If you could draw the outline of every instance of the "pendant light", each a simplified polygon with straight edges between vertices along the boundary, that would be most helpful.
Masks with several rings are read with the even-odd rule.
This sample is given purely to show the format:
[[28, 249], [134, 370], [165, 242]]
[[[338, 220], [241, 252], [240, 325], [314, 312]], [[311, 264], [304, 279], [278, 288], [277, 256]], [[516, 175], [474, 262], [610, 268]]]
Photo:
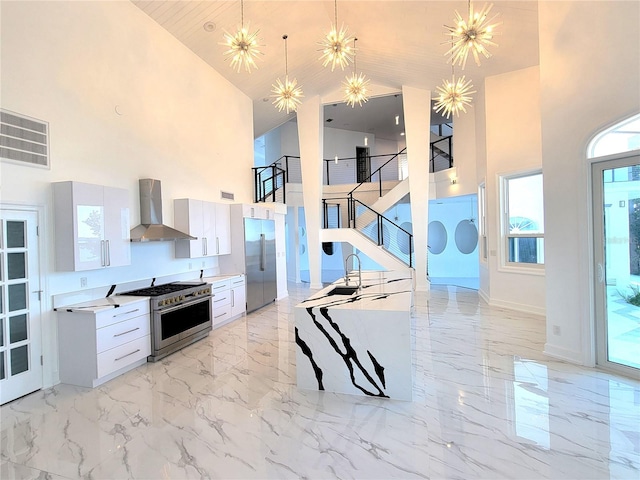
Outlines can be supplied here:
[[476, 90], [471, 90], [473, 87], [471, 80], [465, 80], [465, 76], [456, 79], [453, 64], [452, 67], [452, 77], [451, 81], [447, 80], [443, 80], [443, 85], [436, 87], [438, 94], [438, 100], [433, 108], [438, 114], [441, 110], [448, 120], [452, 114], [458, 116], [460, 111], [466, 112], [465, 106], [471, 105], [471, 94], [476, 93]]
[[452, 44], [451, 49], [444, 54], [449, 57], [448, 62], [460, 65], [464, 71], [469, 52], [471, 52], [477, 65], [480, 66], [480, 57], [481, 53], [486, 59], [492, 56], [486, 47], [490, 46], [499, 46], [492, 41], [495, 33], [494, 28], [503, 23], [501, 22], [492, 23], [499, 17], [499, 12], [489, 19], [488, 16], [494, 4], [485, 4], [479, 12], [474, 12], [473, 6], [470, 0], [468, 0], [468, 19], [466, 20], [459, 14], [457, 10], [455, 12], [454, 27], [445, 26], [448, 30], [447, 35], [451, 37]]
[[320, 44], [322, 48], [323, 53], [320, 59], [325, 67], [330, 63], [332, 72], [338, 64], [344, 71], [344, 67], [353, 61], [352, 50], [350, 44], [353, 38], [350, 38], [344, 25], [338, 31], [337, 4], [337, 0], [334, 0], [334, 17], [335, 21], [329, 32]]
[[358, 39], [354, 37], [353, 44], [353, 49], [354, 53], [353, 58], [353, 71], [351, 76], [347, 76], [344, 83], [345, 93], [345, 102], [352, 107], [352, 109], [357, 102], [361, 107], [363, 102], [367, 103], [368, 97], [367, 93], [369, 81], [362, 73], [358, 74], [357, 72], [356, 59], [356, 52], [355, 43]]
[[228, 50], [223, 54], [232, 60], [230, 64], [238, 73], [243, 66], [246, 71], [250, 73], [252, 67], [258, 69], [254, 59], [262, 54], [259, 49], [258, 40], [258, 30], [253, 33], [249, 33], [249, 25], [245, 29], [244, 20], [244, 0], [241, 0], [241, 26], [235, 34], [224, 33], [225, 42], [222, 44], [227, 46]]
[[297, 85], [297, 81], [295, 78], [290, 82], [288, 75], [287, 43], [288, 35], [284, 34], [283, 37], [285, 48], [285, 79], [283, 83], [278, 77], [275, 84], [272, 85], [272, 97], [276, 97], [273, 103], [281, 112], [284, 108], [288, 115], [291, 111], [295, 112], [298, 106], [301, 102], [300, 98], [304, 96], [301, 87]]

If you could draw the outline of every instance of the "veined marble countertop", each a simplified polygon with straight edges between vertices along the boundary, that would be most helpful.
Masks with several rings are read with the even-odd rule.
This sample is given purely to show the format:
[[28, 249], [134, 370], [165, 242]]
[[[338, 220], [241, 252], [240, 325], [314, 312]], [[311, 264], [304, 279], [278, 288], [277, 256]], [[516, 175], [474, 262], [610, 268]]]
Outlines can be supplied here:
[[198, 280], [201, 280], [208, 283], [214, 283], [218, 281], [225, 280], [231, 278], [237, 277], [242, 275], [244, 275], [240, 273], [237, 273], [233, 274], [222, 274], [214, 276], [204, 277]]
[[54, 309], [56, 311], [98, 313], [107, 310], [125, 306], [143, 300], [149, 301], [149, 297], [139, 296], [115, 295], [106, 298], [102, 298], [66, 306], [62, 306]]
[[[413, 281], [410, 273], [391, 271], [387, 272], [365, 271], [362, 275], [362, 289], [351, 295], [328, 295], [332, 289], [345, 283], [343, 278], [295, 306], [296, 362], [297, 384], [299, 388], [407, 400], [412, 400], [412, 382], [411, 314]], [[351, 280], [357, 276], [352, 273]]]
[[[342, 286], [346, 285], [344, 278], [338, 280], [329, 286], [312, 295], [307, 299], [296, 306], [303, 307], [325, 307], [333, 309], [364, 310], [409, 311], [412, 304], [413, 280], [410, 273], [394, 271], [362, 271], [362, 288], [353, 295], [327, 295], [337, 286]], [[352, 271], [348, 285], [357, 285], [357, 271]]]

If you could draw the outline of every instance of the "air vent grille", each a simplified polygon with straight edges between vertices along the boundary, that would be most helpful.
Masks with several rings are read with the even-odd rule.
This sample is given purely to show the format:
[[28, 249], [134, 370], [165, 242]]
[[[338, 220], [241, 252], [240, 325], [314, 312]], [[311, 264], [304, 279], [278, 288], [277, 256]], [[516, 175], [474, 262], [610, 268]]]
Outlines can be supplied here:
[[222, 199], [233, 200], [235, 199], [235, 194], [233, 193], [221, 191], [221, 197]]
[[32, 166], [49, 167], [48, 124], [45, 122], [30, 118], [11, 112], [0, 110], [0, 159], [29, 164]]

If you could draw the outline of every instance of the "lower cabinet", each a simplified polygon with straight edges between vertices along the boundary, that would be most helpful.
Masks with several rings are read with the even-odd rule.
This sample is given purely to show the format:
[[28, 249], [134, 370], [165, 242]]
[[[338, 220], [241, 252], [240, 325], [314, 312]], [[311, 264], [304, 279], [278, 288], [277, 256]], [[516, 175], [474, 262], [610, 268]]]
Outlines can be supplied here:
[[93, 388], [146, 362], [147, 356], [151, 354], [150, 337], [150, 303], [148, 298], [137, 297], [136, 301], [127, 302], [107, 309], [103, 306], [94, 306], [96, 311], [91, 311], [91, 305], [81, 305], [58, 309], [58, 335], [60, 366], [60, 379], [63, 383]]
[[246, 310], [246, 288], [244, 275], [237, 275], [239, 276], [229, 277], [218, 280], [213, 279], [212, 284], [212, 292], [214, 296], [212, 301], [213, 315], [213, 327], [214, 329], [227, 323], [245, 314]]

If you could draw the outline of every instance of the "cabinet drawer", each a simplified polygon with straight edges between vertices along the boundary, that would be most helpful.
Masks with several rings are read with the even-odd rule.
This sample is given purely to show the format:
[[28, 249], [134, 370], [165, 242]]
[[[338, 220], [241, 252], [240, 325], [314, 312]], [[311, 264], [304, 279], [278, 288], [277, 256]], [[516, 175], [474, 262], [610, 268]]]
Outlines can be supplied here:
[[213, 302], [213, 306], [214, 310], [215, 310], [222, 306], [231, 304], [231, 294], [229, 289], [227, 289], [223, 291], [218, 291], [214, 292]]
[[96, 337], [97, 354], [124, 344], [141, 337], [149, 335], [150, 331], [150, 317], [149, 314], [137, 317], [100, 328], [96, 332]]
[[212, 293], [217, 294], [222, 291], [227, 290], [230, 288], [230, 284], [231, 280], [230, 279], [226, 279], [226, 280], [217, 281], [212, 284]]
[[231, 307], [230, 302], [226, 304], [221, 306], [215, 305], [214, 308], [214, 316], [213, 323], [214, 327], [219, 323], [223, 322], [227, 320], [231, 317]]
[[239, 286], [245, 285], [245, 277], [244, 275], [242, 276], [233, 278], [229, 281], [231, 282], [230, 288], [235, 288]]
[[97, 355], [97, 378], [102, 377], [129, 365], [150, 355], [150, 336], [148, 335], [111, 349]]
[[148, 299], [146, 299], [140, 302], [130, 303], [120, 307], [100, 312], [96, 316], [96, 328], [98, 329], [136, 317], [145, 315], [148, 316], [150, 312], [150, 303]]

